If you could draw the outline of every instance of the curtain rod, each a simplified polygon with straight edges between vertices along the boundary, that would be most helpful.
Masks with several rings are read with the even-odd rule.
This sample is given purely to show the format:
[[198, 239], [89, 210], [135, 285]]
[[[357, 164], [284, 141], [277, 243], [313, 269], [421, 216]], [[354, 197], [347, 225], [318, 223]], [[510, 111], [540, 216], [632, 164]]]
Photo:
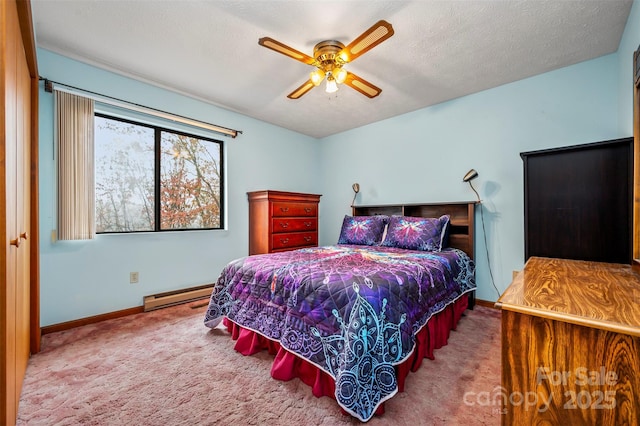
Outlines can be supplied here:
[[233, 138], [240, 134], [244, 133], [240, 130], [237, 130], [224, 127], [183, 116], [171, 113], [150, 107], [134, 103], [83, 89], [66, 84], [57, 82], [40, 76], [39, 80], [44, 81], [44, 87], [45, 91], [51, 93], [54, 89], [54, 84], [63, 88], [71, 89], [86, 95], [96, 101], [105, 103], [116, 106], [121, 107], [175, 121], [209, 130]]

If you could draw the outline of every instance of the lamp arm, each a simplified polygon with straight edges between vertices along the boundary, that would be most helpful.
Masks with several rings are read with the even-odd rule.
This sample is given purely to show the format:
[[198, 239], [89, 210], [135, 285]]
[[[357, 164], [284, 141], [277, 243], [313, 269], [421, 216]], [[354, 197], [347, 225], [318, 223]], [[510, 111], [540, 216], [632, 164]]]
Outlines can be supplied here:
[[468, 181], [468, 182], [471, 188], [474, 192], [476, 194], [478, 201], [478, 202], [482, 202], [481, 201], [480, 197], [478, 193], [474, 187], [471, 180]]

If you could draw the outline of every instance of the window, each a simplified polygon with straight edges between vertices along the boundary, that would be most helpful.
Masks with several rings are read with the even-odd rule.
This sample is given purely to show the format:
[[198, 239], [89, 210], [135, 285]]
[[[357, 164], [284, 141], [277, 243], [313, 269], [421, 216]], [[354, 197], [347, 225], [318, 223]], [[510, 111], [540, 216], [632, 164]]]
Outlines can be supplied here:
[[115, 233], [205, 229], [223, 229], [223, 185], [222, 142], [182, 132], [95, 113], [96, 233]]

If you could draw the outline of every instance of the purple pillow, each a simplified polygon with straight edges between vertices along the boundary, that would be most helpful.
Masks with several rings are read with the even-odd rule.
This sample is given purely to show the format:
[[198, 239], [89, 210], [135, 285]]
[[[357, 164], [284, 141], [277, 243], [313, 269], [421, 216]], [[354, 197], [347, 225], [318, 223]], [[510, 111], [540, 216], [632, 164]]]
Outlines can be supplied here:
[[367, 216], [351, 216], [345, 215], [342, 226], [339, 239], [337, 244], [375, 245], [380, 244], [388, 217], [383, 215]]
[[384, 246], [400, 248], [412, 250], [433, 251], [441, 251], [443, 247], [443, 243], [446, 232], [446, 228], [450, 219], [449, 215], [444, 215], [439, 218], [429, 218], [402, 216], [392, 216], [389, 220], [386, 237], [382, 245]]

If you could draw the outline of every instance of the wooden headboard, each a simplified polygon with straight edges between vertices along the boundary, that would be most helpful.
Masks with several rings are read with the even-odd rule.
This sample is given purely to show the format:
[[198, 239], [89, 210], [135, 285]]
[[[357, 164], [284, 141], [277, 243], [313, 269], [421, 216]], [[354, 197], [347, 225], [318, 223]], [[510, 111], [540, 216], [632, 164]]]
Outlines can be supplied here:
[[357, 216], [388, 215], [400, 215], [418, 217], [425, 217], [436, 218], [446, 214], [450, 216], [449, 246], [463, 250], [470, 258], [474, 259], [474, 234], [475, 208], [477, 201], [469, 202], [432, 203], [410, 204], [368, 205], [364, 205], [352, 206], [352, 215]]

